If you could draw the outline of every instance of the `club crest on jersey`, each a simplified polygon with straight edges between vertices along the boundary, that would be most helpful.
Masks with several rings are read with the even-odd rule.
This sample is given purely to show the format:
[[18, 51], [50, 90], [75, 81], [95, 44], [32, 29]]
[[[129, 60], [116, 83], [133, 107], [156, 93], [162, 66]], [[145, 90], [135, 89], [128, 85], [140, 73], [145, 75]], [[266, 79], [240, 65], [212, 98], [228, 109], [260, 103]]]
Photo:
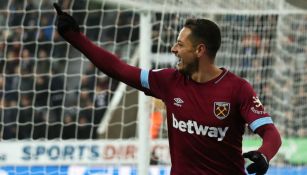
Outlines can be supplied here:
[[256, 104], [255, 105], [257, 108], [261, 106], [263, 106], [261, 102], [258, 97], [252, 96], [254, 97], [252, 97], [254, 101], [252, 102]]
[[229, 114], [230, 110], [230, 103], [226, 102], [214, 102], [214, 114], [218, 119], [222, 120], [226, 118]]

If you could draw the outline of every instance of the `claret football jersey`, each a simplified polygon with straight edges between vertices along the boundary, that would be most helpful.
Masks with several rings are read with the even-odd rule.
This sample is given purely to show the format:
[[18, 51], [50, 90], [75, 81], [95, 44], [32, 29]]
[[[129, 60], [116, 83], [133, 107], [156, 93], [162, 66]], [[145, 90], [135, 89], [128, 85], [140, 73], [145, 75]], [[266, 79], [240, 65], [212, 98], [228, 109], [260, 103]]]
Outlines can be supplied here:
[[264, 110], [263, 106], [249, 83], [243, 79], [230, 72], [224, 68], [220, 68], [224, 71], [216, 78], [204, 83], [198, 83], [186, 77], [175, 69], [142, 70], [140, 77], [141, 83], [146, 94], [163, 100], [166, 106], [167, 113], [168, 133], [172, 167], [171, 170], [171, 175], [200, 175], [227, 174], [234, 175], [245, 174], [244, 165], [244, 160], [242, 156], [242, 136], [247, 123], [253, 132], [259, 127], [263, 125], [272, 123], [271, 117]]

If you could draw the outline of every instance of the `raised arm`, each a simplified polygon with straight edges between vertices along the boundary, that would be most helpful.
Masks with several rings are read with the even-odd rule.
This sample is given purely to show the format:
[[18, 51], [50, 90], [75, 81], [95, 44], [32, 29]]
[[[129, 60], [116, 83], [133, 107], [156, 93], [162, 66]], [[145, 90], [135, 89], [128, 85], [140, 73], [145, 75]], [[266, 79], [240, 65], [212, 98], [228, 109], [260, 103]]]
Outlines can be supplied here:
[[73, 46], [81, 52], [97, 67], [103, 72], [109, 76], [113, 78], [123, 82], [131, 86], [140, 90], [143, 90], [140, 79], [141, 69], [133, 66], [131, 66], [122, 61], [116, 56], [102, 48], [97, 46], [84, 35], [80, 32], [79, 27], [77, 23], [72, 16], [62, 11], [60, 7], [54, 2], [54, 6], [56, 10], [58, 15], [56, 25], [57, 25], [57, 29], [60, 35]]

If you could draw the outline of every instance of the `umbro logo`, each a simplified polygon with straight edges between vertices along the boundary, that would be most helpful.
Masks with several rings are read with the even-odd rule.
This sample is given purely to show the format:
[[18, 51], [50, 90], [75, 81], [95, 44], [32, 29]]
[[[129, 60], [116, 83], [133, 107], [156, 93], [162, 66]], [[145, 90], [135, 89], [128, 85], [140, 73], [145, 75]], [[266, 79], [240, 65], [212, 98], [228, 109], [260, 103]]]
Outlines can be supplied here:
[[181, 98], [174, 98], [174, 105], [180, 107], [181, 107], [184, 102]]

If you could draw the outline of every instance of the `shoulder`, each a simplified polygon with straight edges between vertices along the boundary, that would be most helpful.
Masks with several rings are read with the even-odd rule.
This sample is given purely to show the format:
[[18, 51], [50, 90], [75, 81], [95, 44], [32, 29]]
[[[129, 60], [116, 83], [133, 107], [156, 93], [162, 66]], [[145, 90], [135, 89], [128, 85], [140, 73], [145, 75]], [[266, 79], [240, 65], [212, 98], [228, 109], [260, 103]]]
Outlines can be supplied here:
[[146, 93], [160, 99], [165, 99], [169, 91], [169, 90], [173, 85], [176, 80], [174, 77], [178, 76], [177, 73], [176, 69], [167, 68], [165, 69], [153, 69], [149, 71], [149, 75], [147, 79], [146, 80], [147, 86], [150, 92], [148, 92]]
[[165, 86], [169, 87], [175, 85], [173, 84], [178, 84], [175, 82], [181, 82], [184, 80], [184, 76], [178, 71], [175, 69], [169, 68], [165, 68], [167, 69], [156, 69], [150, 70], [149, 75], [149, 81], [152, 86], [156, 85], [160, 87], [157, 87], [160, 88], [163, 86]]
[[244, 85], [249, 84], [249, 82], [245, 79], [241, 77], [240, 77], [234, 73], [230, 71], [228, 71], [225, 79], [226, 81], [227, 82], [233, 85], [238, 87], [239, 88]]
[[159, 77], [163, 78], [164, 79], [173, 77], [180, 76], [180, 74], [176, 69], [170, 68], [165, 68], [161, 69], [154, 69], [150, 70], [150, 76]]
[[254, 92], [252, 85], [245, 79], [229, 71], [228, 72], [226, 76], [225, 75], [225, 80], [223, 84], [223, 87], [227, 89], [232, 89], [235, 94], [249, 94]]
[[163, 68], [159, 69], [151, 69], [150, 72], [160, 74], [170, 74], [176, 72], [176, 69], [170, 68]]
[[253, 88], [253, 87], [249, 81], [241, 77], [238, 77], [240, 76], [233, 74], [235, 73], [230, 73], [230, 78], [231, 76], [230, 80], [235, 88], [236, 94], [241, 94], [238, 96], [243, 96], [248, 97], [255, 96], [255, 92]]

